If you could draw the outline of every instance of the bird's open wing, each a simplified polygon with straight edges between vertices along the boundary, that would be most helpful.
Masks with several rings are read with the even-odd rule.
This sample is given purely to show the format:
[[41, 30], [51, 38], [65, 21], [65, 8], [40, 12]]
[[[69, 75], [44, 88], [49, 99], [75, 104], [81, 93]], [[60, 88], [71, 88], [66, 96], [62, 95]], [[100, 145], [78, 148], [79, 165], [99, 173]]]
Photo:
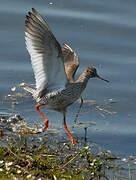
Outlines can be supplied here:
[[69, 81], [70, 82], [74, 82], [74, 76], [78, 67], [79, 67], [79, 59], [77, 55], [73, 51], [67, 44], [64, 44], [62, 48], [62, 52], [64, 60], [65, 72], [66, 70], [67, 77]]
[[31, 61], [35, 77], [36, 83], [36, 87], [41, 97], [41, 92], [45, 91], [44, 92], [44, 93], [52, 91], [56, 91], [64, 88], [66, 83], [67, 83], [67, 77], [65, 72], [63, 59], [61, 47], [51, 31], [48, 25], [34, 8], [32, 8], [32, 14], [30, 11], [26, 17], [25, 26], [25, 34], [26, 46], [29, 53], [31, 57]]

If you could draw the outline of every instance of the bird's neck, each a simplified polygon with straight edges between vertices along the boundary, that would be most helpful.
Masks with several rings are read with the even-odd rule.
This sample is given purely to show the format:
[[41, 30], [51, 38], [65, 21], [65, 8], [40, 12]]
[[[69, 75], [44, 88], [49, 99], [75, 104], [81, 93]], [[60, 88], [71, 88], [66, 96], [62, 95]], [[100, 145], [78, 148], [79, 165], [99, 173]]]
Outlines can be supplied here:
[[90, 78], [89, 76], [88, 78], [86, 71], [84, 70], [77, 80], [76, 82], [80, 83], [81, 82], [87, 84], [87, 83]]

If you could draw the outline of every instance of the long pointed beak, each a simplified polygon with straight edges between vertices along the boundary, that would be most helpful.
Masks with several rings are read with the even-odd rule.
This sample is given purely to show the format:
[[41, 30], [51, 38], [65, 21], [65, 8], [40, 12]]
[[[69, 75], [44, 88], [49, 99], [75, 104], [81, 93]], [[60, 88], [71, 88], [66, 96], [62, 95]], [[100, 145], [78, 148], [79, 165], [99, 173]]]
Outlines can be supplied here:
[[107, 82], [111, 82], [107, 80], [98, 75], [96, 77]]

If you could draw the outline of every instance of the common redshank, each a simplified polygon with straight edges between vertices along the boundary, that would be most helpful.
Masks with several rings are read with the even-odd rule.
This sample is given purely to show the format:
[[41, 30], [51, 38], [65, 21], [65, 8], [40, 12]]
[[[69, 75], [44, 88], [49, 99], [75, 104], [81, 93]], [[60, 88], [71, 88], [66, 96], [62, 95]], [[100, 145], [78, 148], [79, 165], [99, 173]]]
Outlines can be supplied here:
[[[35, 106], [37, 111], [41, 114], [45, 121], [45, 125], [44, 130], [48, 129], [48, 119], [44, 115], [39, 108], [42, 106], [63, 113], [64, 126], [70, 138], [71, 143], [76, 143], [75, 139], [72, 136], [66, 125], [66, 108], [80, 98], [82, 93], [86, 87], [89, 79], [95, 77], [105, 81], [109, 83], [109, 81], [99, 76], [95, 68], [91, 66], [85, 68], [83, 72], [75, 82], [74, 79], [74, 75], [79, 64], [74, 53], [73, 56], [70, 55], [70, 51], [73, 52], [71, 48], [65, 44], [62, 49], [60, 45], [51, 31], [50, 28], [46, 22], [36, 10], [32, 7], [32, 12], [28, 12], [25, 23], [25, 34], [26, 46], [31, 58], [32, 68], [33, 68], [36, 84], [36, 88], [32, 88], [29, 86], [24, 86], [25, 90], [32, 94], [32, 95], [35, 100], [39, 104]], [[67, 64], [74, 64], [73, 69], [71, 73], [70, 66]], [[64, 60], [66, 65], [64, 68]], [[72, 62], [74, 63], [69, 63]]]

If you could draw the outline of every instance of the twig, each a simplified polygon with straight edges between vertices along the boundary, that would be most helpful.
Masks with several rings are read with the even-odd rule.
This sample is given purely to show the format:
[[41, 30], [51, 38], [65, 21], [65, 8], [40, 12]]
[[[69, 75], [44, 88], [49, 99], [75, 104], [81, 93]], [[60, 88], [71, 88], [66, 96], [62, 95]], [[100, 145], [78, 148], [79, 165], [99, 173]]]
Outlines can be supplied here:
[[54, 174], [53, 176], [53, 179], [56, 180], [57, 180], [57, 178]]
[[96, 109], [104, 112], [112, 115], [115, 114], [116, 114], [116, 112], [107, 110], [108, 109], [101, 108], [100, 106], [96, 106]]
[[55, 157], [56, 155], [44, 154], [40, 154], [41, 156], [46, 157]]
[[25, 168], [18, 165], [14, 165], [19, 169], [20, 169], [26, 173], [29, 174], [29, 170], [28, 172]]
[[17, 159], [21, 159], [21, 160], [23, 159], [18, 156], [8, 147], [8, 149], [12, 155], [14, 155]]
[[9, 148], [8, 149], [12, 155], [13, 155], [18, 159], [24, 162], [25, 162], [29, 163], [26, 165], [29, 166], [31, 164], [29, 160], [27, 158], [27, 160], [18, 156]]
[[79, 156], [80, 153], [76, 154], [75, 156], [62, 166], [59, 168], [62, 169], [72, 162], [77, 156]]

